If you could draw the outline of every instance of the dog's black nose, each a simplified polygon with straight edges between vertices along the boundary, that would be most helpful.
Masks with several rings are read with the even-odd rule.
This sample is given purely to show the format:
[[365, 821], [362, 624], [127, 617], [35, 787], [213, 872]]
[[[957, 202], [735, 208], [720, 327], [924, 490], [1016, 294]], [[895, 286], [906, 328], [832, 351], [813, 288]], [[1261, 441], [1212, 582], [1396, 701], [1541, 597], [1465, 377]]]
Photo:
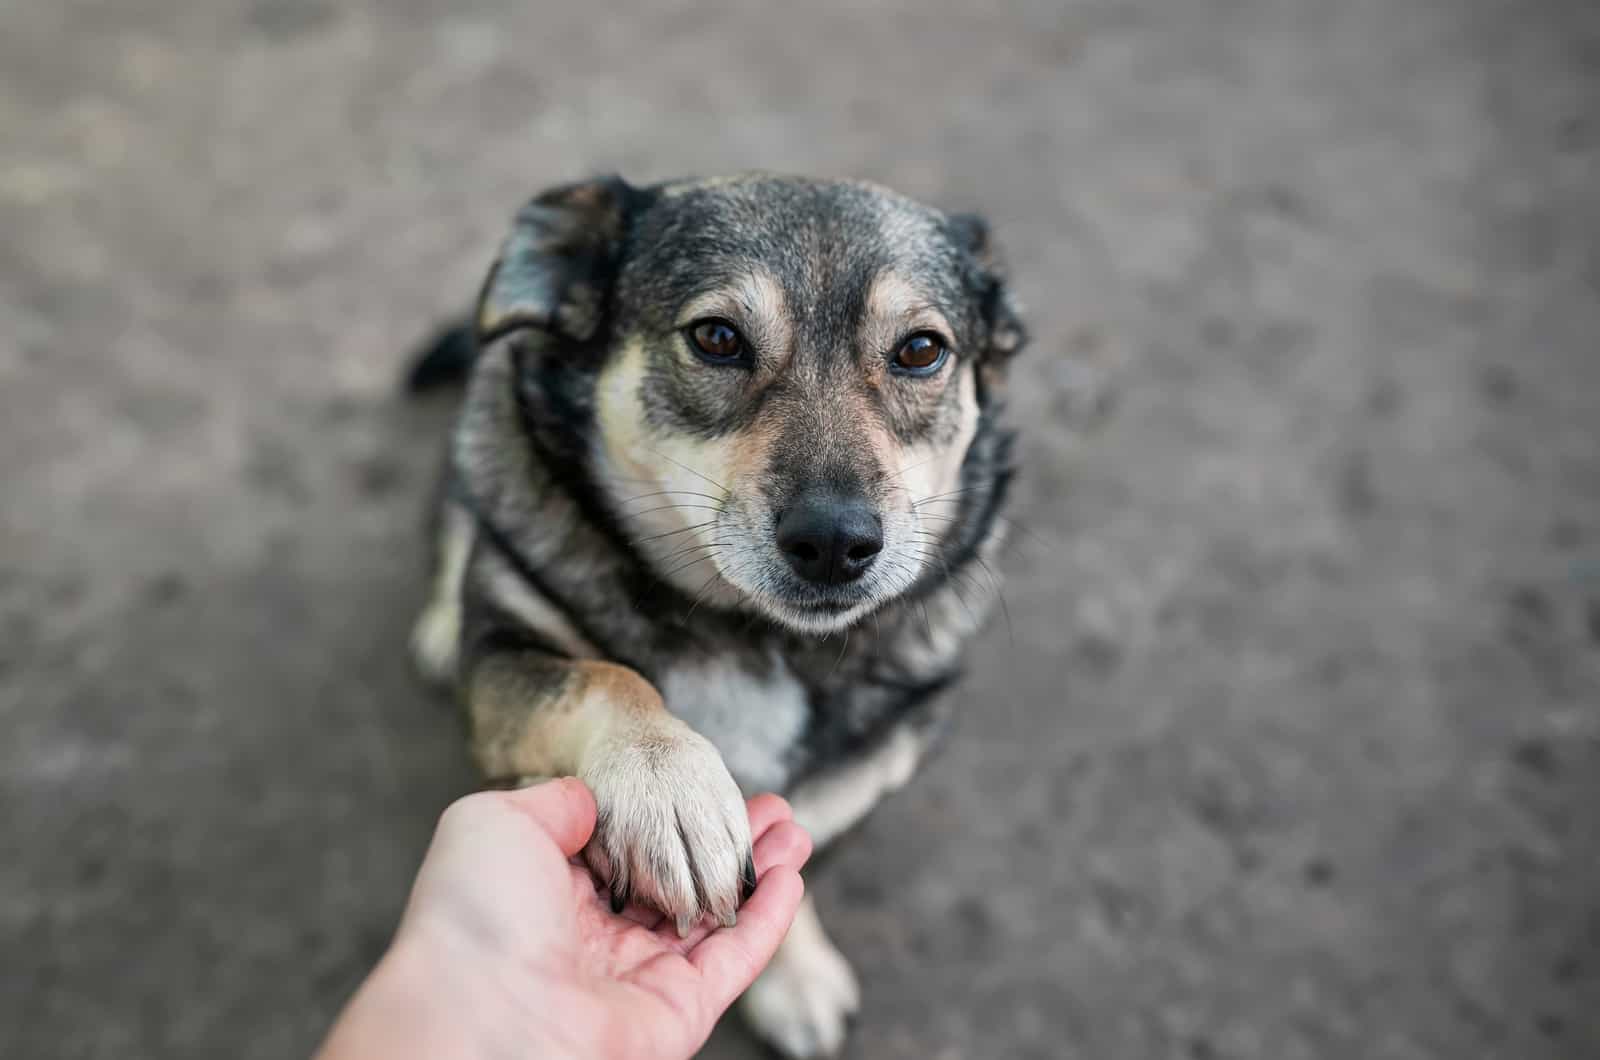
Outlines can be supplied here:
[[873, 507], [863, 498], [844, 498], [832, 493], [811, 493], [800, 496], [782, 516], [776, 527], [776, 541], [792, 569], [804, 579], [816, 583], [834, 585], [846, 583], [859, 577], [871, 566], [883, 545], [881, 522]]

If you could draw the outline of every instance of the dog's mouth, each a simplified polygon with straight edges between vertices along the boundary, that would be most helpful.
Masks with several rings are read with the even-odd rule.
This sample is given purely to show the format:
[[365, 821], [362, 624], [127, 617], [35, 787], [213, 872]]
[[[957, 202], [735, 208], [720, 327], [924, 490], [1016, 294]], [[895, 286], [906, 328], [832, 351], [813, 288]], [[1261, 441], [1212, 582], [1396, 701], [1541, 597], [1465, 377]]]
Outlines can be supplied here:
[[782, 605], [804, 614], [813, 614], [823, 616], [838, 616], [859, 608], [862, 604], [871, 602], [871, 595], [858, 591], [848, 593], [828, 596], [819, 598], [810, 594], [800, 593], [779, 596], [779, 601]]
[[829, 614], [839, 614], [850, 610], [860, 604], [861, 600], [825, 600], [799, 604], [801, 610], [813, 610], [820, 613]]
[[803, 633], [814, 634], [826, 634], [850, 626], [881, 606], [884, 602], [873, 594], [858, 592], [845, 597], [837, 596], [819, 598], [803, 594], [788, 595], [773, 593], [753, 598], [753, 602], [762, 613], [779, 624]]

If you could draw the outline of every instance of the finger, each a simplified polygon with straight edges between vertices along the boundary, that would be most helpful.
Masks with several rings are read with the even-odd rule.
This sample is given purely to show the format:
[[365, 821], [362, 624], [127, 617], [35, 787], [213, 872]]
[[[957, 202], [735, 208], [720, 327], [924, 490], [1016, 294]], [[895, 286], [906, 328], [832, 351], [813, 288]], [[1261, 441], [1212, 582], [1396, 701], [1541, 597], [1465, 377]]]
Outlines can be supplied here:
[[[788, 802], [775, 794], [768, 793], [756, 796], [747, 802], [747, 812], [749, 816], [753, 847], [761, 844], [765, 835], [776, 827], [793, 822], [793, 811]], [[740, 903], [748, 899], [756, 886], [758, 871], [764, 871], [768, 865], [779, 863], [779, 858], [759, 864], [754, 857], [748, 855], [741, 869], [741, 882]], [[799, 860], [803, 861], [806, 855], [802, 855]]]
[[782, 866], [797, 871], [803, 866], [813, 851], [813, 842], [808, 833], [793, 821], [784, 821], [773, 826], [756, 841], [754, 848], [754, 865], [758, 878], [764, 877], [771, 868]]
[[772, 958], [794, 918], [804, 891], [800, 876], [791, 868], [779, 866], [770, 870], [762, 879], [754, 894], [741, 910], [737, 926], [712, 933], [688, 955], [688, 959], [701, 973], [700, 991], [704, 1002], [712, 1012], [720, 1013], [744, 991]]
[[575, 778], [561, 778], [519, 790], [502, 793], [497, 797], [530, 819], [555, 841], [565, 856], [571, 857], [584, 847], [594, 830], [596, 818], [596, 806], [593, 796], [585, 785]]
[[788, 802], [778, 795], [769, 793], [755, 796], [746, 803], [751, 835], [758, 838], [774, 824], [793, 819], [793, 812]]

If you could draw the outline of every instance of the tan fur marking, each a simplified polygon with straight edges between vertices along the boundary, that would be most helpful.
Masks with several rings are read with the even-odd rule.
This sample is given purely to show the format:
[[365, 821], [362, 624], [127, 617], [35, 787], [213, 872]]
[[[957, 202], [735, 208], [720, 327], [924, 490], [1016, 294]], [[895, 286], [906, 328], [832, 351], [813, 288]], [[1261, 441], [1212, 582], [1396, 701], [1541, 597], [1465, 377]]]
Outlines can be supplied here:
[[503, 653], [483, 660], [469, 677], [466, 689], [473, 728], [473, 751], [482, 772], [491, 778], [522, 774], [569, 775], [576, 772], [587, 744], [607, 729], [618, 726], [644, 728], [652, 714], [664, 712], [660, 695], [644, 678], [625, 666], [593, 660], [561, 661]]
[[[959, 487], [961, 469], [973, 438], [976, 434], [980, 413], [977, 401], [975, 377], [971, 371], [961, 370], [953, 384], [960, 389], [961, 422], [956, 440], [947, 445], [911, 445], [899, 451], [898, 482], [905, 487], [913, 500], [920, 503], [951, 492]], [[936, 501], [929, 514], [949, 515], [954, 513], [955, 505]]]
[[579, 698], [602, 697], [615, 708], [635, 716], [663, 710], [663, 701], [658, 691], [642, 676], [628, 667], [610, 662], [592, 661], [577, 667], [580, 686], [578, 692]]
[[730, 478], [723, 480], [733, 487], [732, 493], [735, 499], [760, 492], [756, 484], [772, 462], [774, 447], [780, 435], [780, 425], [769, 416], [757, 420], [737, 435], [739, 444], [729, 456], [725, 468]]
[[686, 304], [678, 317], [678, 326], [686, 327], [698, 320], [710, 317], [724, 318], [735, 324], [758, 350], [757, 369], [759, 375], [769, 377], [782, 371], [792, 355], [793, 345], [784, 292], [776, 278], [764, 270], [753, 268], [736, 282], [725, 287], [703, 293]]
[[615, 502], [618, 515], [644, 550], [665, 566], [668, 581], [691, 595], [705, 590], [707, 603], [727, 602], [735, 591], [730, 586], [713, 584], [707, 579], [717, 571], [711, 555], [713, 528], [699, 525], [713, 521], [713, 509], [721, 502], [723, 491], [717, 484], [732, 484], [730, 464], [740, 452], [737, 438], [708, 441], [672, 433], [657, 435], [650, 432], [638, 393], [646, 373], [646, 352], [639, 339], [627, 340], [601, 376], [596, 390], [599, 425], [596, 465]]
[[751, 844], [743, 797], [713, 744], [666, 710], [656, 689], [634, 671], [611, 662], [558, 660], [537, 651], [502, 651], [487, 656], [472, 670], [467, 687], [473, 730], [473, 753], [488, 778], [576, 775], [592, 790], [599, 810], [595, 830], [584, 851], [591, 868], [615, 890], [676, 917], [680, 937], [706, 913], [731, 926], [739, 901], [741, 875]]
[[[938, 309], [931, 305], [929, 297], [893, 270], [883, 270], [875, 276], [868, 290], [865, 317], [860, 338], [864, 355], [888, 354], [891, 344], [912, 331], [927, 329], [948, 337], [953, 334], [950, 323]], [[881, 358], [873, 357], [878, 365], [884, 364]]]

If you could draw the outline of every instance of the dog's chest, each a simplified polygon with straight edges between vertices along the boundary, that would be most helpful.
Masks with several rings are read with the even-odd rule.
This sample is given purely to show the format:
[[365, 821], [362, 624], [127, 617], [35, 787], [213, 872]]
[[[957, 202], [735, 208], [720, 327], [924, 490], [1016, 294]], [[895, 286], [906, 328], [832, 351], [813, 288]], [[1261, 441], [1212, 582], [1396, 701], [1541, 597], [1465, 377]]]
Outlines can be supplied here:
[[713, 743], [721, 754], [729, 770], [747, 796], [760, 792], [785, 790], [792, 776], [796, 754], [811, 719], [809, 692], [777, 655], [758, 661], [726, 655], [690, 659], [670, 667], [659, 676], [658, 685], [669, 710]]

